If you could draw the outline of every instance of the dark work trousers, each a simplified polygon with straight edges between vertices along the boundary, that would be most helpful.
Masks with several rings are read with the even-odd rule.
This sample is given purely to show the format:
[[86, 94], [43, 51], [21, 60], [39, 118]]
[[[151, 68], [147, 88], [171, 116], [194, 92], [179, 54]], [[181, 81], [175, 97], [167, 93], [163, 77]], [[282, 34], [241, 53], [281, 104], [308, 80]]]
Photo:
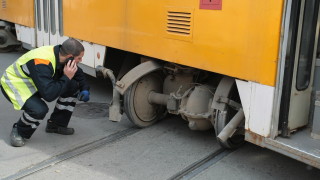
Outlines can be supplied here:
[[[45, 117], [49, 110], [47, 105], [42, 99], [39, 93], [36, 93], [27, 100], [22, 108], [24, 111], [21, 117], [16, 124], [18, 131], [19, 135], [27, 139], [29, 139], [35, 131], [41, 122]], [[76, 98], [79, 91], [78, 81], [71, 80], [68, 85], [67, 91], [60, 95], [56, 103], [55, 109], [51, 115], [50, 120], [59, 126], [67, 127], [73, 112], [73, 110], [76, 104], [77, 98]], [[6, 93], [5, 93], [1, 87], [3, 95], [10, 101]]]

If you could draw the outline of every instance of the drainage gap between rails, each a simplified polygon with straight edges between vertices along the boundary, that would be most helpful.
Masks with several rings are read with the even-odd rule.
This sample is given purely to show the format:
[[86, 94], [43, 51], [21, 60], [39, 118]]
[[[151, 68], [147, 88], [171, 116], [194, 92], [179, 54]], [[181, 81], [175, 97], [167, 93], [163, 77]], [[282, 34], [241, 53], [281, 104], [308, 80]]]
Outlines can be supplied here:
[[230, 150], [221, 148], [216, 151], [212, 153], [204, 158], [192, 164], [181, 171], [177, 173], [168, 179], [169, 180], [187, 180], [191, 179], [205, 170], [211, 166], [215, 164], [223, 158], [235, 150]]
[[31, 167], [20, 171], [1, 180], [5, 180], [20, 179], [27, 176], [37, 172], [61, 162], [75, 157], [85, 153], [103, 146], [104, 145], [110, 144], [130, 135], [134, 134], [139, 131], [140, 131], [140, 129], [134, 128], [129, 128], [116, 133], [110, 135], [103, 138], [86, 144], [75, 148], [58, 155], [52, 157], [46, 160], [34, 165]]

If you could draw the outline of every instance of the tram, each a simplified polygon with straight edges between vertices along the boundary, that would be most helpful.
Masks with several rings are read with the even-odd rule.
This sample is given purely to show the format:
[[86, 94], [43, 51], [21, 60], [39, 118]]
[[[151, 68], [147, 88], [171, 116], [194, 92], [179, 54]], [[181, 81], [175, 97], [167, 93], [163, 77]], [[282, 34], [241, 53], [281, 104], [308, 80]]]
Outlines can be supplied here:
[[168, 0], [164, 1], [144, 0], [2, 0], [0, 8], [0, 52], [6, 52], [19, 45], [29, 49], [41, 46], [58, 44], [70, 37], [81, 40], [86, 50], [81, 66], [86, 73], [96, 77], [100, 75], [111, 79], [113, 86], [113, 100], [109, 109], [111, 121], [120, 121], [124, 112], [130, 120], [139, 127], [147, 127], [162, 119], [168, 114], [180, 115], [186, 121], [191, 130], [206, 130], [213, 129], [221, 146], [227, 148], [237, 148], [246, 141], [276, 151], [320, 169], [320, 84], [319, 29], [319, 0]]

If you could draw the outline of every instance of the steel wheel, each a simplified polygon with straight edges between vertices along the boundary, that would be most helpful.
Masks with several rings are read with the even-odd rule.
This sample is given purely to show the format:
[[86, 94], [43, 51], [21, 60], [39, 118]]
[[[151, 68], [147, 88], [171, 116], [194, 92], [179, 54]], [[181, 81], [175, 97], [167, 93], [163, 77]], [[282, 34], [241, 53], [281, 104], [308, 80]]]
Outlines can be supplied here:
[[[217, 137], [219, 134], [234, 116], [237, 112], [238, 111], [227, 104], [226, 103], [226, 107], [224, 111], [218, 110], [216, 111], [215, 124], [214, 123], [215, 133]], [[217, 138], [218, 143], [223, 147], [227, 148], [232, 149], [236, 148], [240, 146], [245, 142], [244, 139], [244, 125], [242, 124], [238, 127], [236, 131], [226, 142], [222, 142]], [[234, 83], [231, 88], [228, 98], [236, 102], [240, 103], [240, 99], [237, 88], [236, 84]]]
[[161, 93], [163, 88], [163, 77], [158, 73], [150, 73], [141, 78], [130, 87], [126, 92], [124, 96], [124, 110], [130, 121], [139, 127], [147, 127], [153, 124], [163, 117], [165, 112], [165, 107], [160, 105], [150, 104], [148, 101], [148, 94], [152, 91], [156, 92]]
[[[232, 149], [237, 148], [242, 145], [245, 141], [244, 140], [244, 135], [239, 132], [243, 132], [243, 130], [238, 129], [233, 136], [229, 138], [226, 142], [222, 142], [217, 138], [217, 140], [220, 145], [221, 146], [225, 148]], [[228, 123], [232, 118], [233, 116], [230, 117], [229, 113], [226, 114], [226, 118], [218, 118], [220, 115], [220, 117], [223, 116], [221, 111], [218, 111], [216, 114], [216, 118], [217, 118], [216, 122], [215, 127], [216, 136], [220, 135], [219, 134], [222, 130]]]

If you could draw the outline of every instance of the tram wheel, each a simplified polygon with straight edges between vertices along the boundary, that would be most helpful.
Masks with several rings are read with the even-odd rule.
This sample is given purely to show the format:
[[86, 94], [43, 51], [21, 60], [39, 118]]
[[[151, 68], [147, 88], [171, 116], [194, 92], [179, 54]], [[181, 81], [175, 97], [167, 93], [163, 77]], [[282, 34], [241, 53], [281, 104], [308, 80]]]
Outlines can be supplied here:
[[161, 93], [163, 88], [163, 78], [160, 73], [155, 72], [146, 75], [141, 78], [133, 84], [131, 86], [124, 95], [124, 110], [130, 121], [131, 121], [137, 126], [142, 128], [147, 127], [153, 124], [163, 117], [165, 113], [165, 107], [160, 105], [150, 104], [148, 100], [148, 95], [151, 91]]
[[[223, 129], [230, 121], [238, 111], [228, 105], [226, 105], [226, 109], [224, 111], [218, 110], [216, 111], [215, 124], [214, 123], [215, 133], [217, 137], [219, 134]], [[217, 138], [217, 140], [220, 145], [221, 146], [225, 148], [232, 149], [238, 148], [240, 146], [245, 142], [244, 139], [244, 123], [243, 123], [241, 124], [240, 124], [235, 133], [225, 142], [219, 141], [221, 140]], [[228, 96], [228, 98], [236, 102], [240, 102], [240, 99], [237, 88], [235, 83], [234, 83], [231, 88], [232, 88]]]

